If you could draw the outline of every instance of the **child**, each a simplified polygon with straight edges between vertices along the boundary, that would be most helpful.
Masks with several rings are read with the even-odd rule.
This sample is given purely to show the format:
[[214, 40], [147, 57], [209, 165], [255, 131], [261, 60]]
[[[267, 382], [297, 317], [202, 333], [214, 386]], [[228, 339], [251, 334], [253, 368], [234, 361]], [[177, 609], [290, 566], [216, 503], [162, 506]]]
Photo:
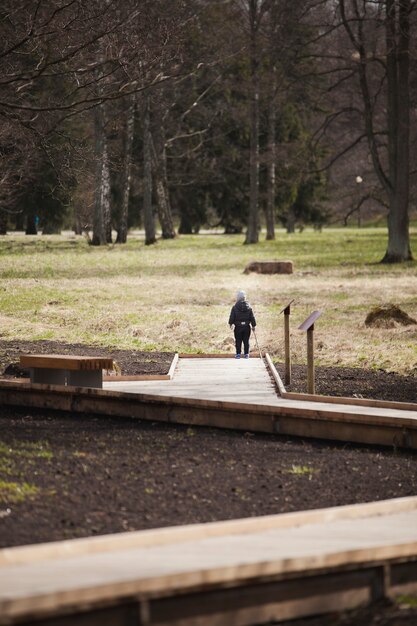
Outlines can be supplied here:
[[244, 346], [244, 354], [245, 358], [249, 358], [249, 339], [251, 331], [251, 326], [255, 329], [256, 323], [252, 308], [246, 299], [246, 292], [239, 290], [236, 295], [236, 302], [232, 308], [229, 319], [229, 325], [234, 331], [236, 350], [236, 359], [240, 359], [242, 342]]

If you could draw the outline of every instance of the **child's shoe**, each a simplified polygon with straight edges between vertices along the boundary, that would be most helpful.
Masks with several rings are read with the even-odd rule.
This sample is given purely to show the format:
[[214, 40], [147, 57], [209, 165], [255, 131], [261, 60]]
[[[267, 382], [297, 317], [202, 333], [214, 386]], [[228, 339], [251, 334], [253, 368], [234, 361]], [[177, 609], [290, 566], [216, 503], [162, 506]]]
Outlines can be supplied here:
[[245, 354], [244, 357], [246, 359], [250, 358], [249, 357], [249, 354]]
[[236, 354], [235, 359], [240, 359], [241, 357], [241, 355], [240, 354]]

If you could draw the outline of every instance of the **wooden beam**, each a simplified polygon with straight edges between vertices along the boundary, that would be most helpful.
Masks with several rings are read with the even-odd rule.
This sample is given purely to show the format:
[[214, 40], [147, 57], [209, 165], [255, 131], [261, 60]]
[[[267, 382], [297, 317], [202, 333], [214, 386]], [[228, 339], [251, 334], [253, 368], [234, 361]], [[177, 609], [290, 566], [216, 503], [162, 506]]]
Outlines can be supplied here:
[[[374, 601], [390, 594], [391, 586], [400, 593], [406, 588], [413, 591], [417, 590], [417, 518], [416, 497], [392, 501], [273, 516], [204, 525], [171, 528], [80, 540], [60, 542], [55, 545], [8, 549], [10, 560], [0, 563], [0, 624], [52, 624], [62, 626], [74, 623], [90, 626], [139, 623], [160, 626], [187, 626], [219, 624], [248, 625], [323, 613]], [[394, 532], [401, 524], [401, 537]]]
[[174, 376], [174, 373], [178, 363], [179, 358], [179, 354], [177, 353], [175, 353], [174, 357], [171, 364], [168, 374], [168, 378], [172, 380]]
[[224, 353], [212, 354], [214, 353], [206, 354], [194, 354], [180, 353], [178, 358], [185, 358], [189, 359], [192, 358], [196, 359], [221, 358], [234, 358], [235, 355], [231, 353]]
[[417, 404], [413, 403], [359, 398], [332, 396], [313, 394], [315, 395], [301, 393], [289, 392], [286, 391], [281, 394], [283, 398], [291, 400], [306, 402], [323, 402], [329, 404], [340, 404], [357, 406], [392, 409], [396, 409], [404, 411], [417, 411]]
[[65, 558], [138, 548], [144, 548], [175, 544], [212, 538], [240, 535], [277, 529], [288, 529], [308, 525], [317, 525], [344, 520], [358, 520], [370, 517], [413, 511], [417, 509], [417, 496], [410, 496], [379, 501], [271, 515], [169, 527], [130, 532], [125, 532], [106, 535], [20, 546], [0, 549], [0, 567]]
[[33, 355], [22, 355], [20, 358], [20, 365], [24, 368], [60, 369], [71, 370], [84, 370], [109, 369], [113, 369], [113, 358], [67, 355], [55, 355], [35, 354]]
[[362, 407], [344, 409], [342, 405], [329, 405], [324, 412], [323, 406], [316, 403], [295, 403], [290, 406], [273, 406], [242, 404], [231, 402], [139, 394], [92, 389], [56, 387], [47, 385], [33, 387], [29, 385], [0, 382], [0, 402], [4, 404], [62, 410], [80, 413], [91, 413], [124, 417], [133, 417], [149, 420], [271, 433], [359, 442], [417, 449], [417, 418], [408, 411], [394, 417], [381, 411], [377, 414]]
[[284, 385], [280, 376], [274, 365], [270, 356], [267, 352], [265, 355], [265, 357], [267, 364], [276, 384], [279, 392], [281, 396], [285, 397], [286, 391]]
[[115, 376], [107, 375], [103, 375], [103, 381], [108, 382], [125, 382], [154, 381], [171, 380], [171, 377], [167, 374], [145, 374], [141, 375], [113, 375]]

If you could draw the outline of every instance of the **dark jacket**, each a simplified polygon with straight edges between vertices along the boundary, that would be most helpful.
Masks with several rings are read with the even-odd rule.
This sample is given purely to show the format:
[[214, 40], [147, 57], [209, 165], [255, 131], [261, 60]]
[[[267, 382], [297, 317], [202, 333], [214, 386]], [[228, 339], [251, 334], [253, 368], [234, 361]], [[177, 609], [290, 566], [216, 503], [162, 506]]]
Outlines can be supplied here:
[[245, 300], [241, 300], [232, 307], [229, 319], [229, 325], [233, 324], [237, 327], [244, 327], [250, 324], [254, 327], [256, 326], [256, 321], [254, 316], [253, 311], [249, 303]]

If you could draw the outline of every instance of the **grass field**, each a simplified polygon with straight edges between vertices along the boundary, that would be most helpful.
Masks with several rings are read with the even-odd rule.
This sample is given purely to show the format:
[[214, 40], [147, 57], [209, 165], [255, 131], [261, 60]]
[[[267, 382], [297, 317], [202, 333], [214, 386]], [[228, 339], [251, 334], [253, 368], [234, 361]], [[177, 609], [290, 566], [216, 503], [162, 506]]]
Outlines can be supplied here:
[[[211, 234], [187, 236], [145, 247], [139, 234], [132, 236], [126, 246], [90, 247], [83, 238], [71, 236], [39, 236], [9, 235], [0, 238], [1, 283], [0, 288], [0, 333], [4, 339], [47, 339], [103, 345], [111, 347], [190, 352], [233, 351], [233, 340], [227, 322], [236, 289], [245, 288], [256, 313], [258, 324], [258, 337], [262, 347], [278, 358], [282, 357], [283, 339], [283, 319], [278, 313], [289, 300], [296, 299], [291, 319], [293, 360], [299, 363], [305, 362], [305, 336], [296, 328], [312, 310], [319, 309], [324, 313], [316, 325], [316, 355], [318, 364], [379, 368], [406, 373], [417, 373], [417, 326], [400, 327], [389, 329], [370, 329], [363, 326], [366, 313], [375, 305], [394, 303], [417, 319], [417, 263], [387, 266], [378, 264], [386, 248], [386, 230], [381, 228], [350, 229], [327, 229], [320, 233], [307, 230], [291, 235], [279, 231], [276, 242], [262, 242], [255, 246], [242, 246], [242, 237]], [[243, 269], [250, 260], [291, 259], [294, 263], [294, 274], [286, 276], [243, 275]], [[412, 231], [412, 247], [417, 258], [417, 230]]]

